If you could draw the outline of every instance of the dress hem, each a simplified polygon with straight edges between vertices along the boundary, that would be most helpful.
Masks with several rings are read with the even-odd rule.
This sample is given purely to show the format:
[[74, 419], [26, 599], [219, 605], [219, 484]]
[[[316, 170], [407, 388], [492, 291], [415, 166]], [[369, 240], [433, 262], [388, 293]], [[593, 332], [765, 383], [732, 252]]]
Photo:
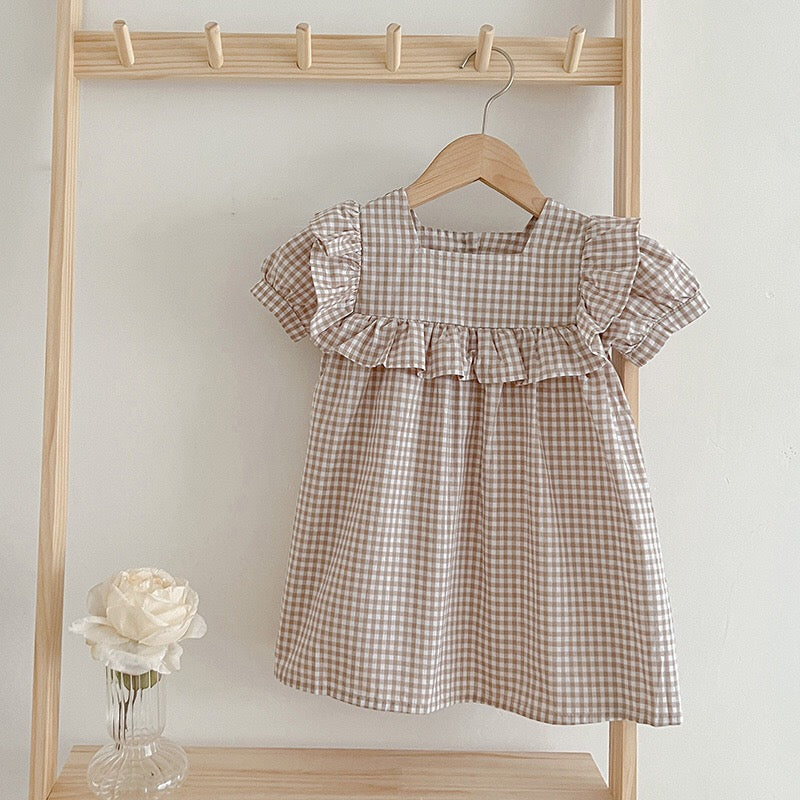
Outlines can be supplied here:
[[289, 687], [319, 696], [327, 696], [346, 703], [367, 709], [419, 715], [428, 714], [462, 703], [471, 703], [490, 706], [542, 723], [556, 725], [570, 725], [604, 723], [615, 721], [628, 721], [653, 727], [677, 726], [682, 724], [682, 714], [665, 718], [661, 721], [655, 722], [642, 715], [625, 712], [610, 712], [602, 714], [577, 715], [571, 718], [551, 715], [537, 712], [525, 713], [509, 701], [501, 699], [495, 699], [478, 693], [456, 692], [451, 694], [449, 698], [424, 708], [378, 696], [367, 696], [340, 689], [329, 684], [317, 685], [306, 683], [281, 673], [279, 666], [276, 661], [274, 676], [280, 682]]

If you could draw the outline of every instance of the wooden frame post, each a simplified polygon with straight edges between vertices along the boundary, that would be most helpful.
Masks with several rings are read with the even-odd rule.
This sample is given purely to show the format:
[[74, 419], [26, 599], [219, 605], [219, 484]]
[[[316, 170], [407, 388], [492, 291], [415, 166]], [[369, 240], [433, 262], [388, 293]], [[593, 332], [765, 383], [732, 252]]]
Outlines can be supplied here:
[[48, 251], [47, 294], [47, 325], [44, 378], [44, 417], [42, 443], [42, 472], [39, 505], [39, 555], [36, 583], [36, 615], [33, 668], [33, 694], [29, 800], [45, 800], [55, 782], [58, 753], [59, 698], [61, 679], [61, 642], [64, 611], [64, 563], [67, 529], [67, 482], [69, 466], [69, 414], [72, 356], [72, 281], [75, 228], [75, 186], [77, 177], [79, 84], [73, 69], [73, 34], [81, 25], [82, 0], [59, 0], [56, 12], [56, 49], [53, 103], [53, 145], [50, 169], [50, 243]]
[[55, 781], [57, 767], [67, 509], [71, 373], [73, 269], [79, 111], [79, 83], [74, 73], [73, 32], [81, 26], [82, 0], [59, 0], [57, 4], [50, 203], [43, 431], [35, 629], [31, 739], [29, 779], [29, 800], [45, 800]]
[[[615, 87], [614, 102], [614, 214], [622, 216], [640, 216], [641, 46], [641, 0], [615, 0], [615, 35], [622, 40], [622, 82]], [[608, 784], [614, 800], [637, 800], [637, 734], [636, 723], [629, 721], [613, 721], [609, 726]], [[638, 368], [614, 351], [612, 356], [637, 427], [639, 414], [638, 401]]]

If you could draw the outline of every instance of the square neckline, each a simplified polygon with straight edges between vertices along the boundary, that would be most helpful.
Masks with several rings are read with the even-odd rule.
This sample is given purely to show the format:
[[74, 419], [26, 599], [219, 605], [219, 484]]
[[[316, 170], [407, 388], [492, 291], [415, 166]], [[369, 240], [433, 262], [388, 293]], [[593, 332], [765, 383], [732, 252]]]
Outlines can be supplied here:
[[[466, 259], [498, 261], [504, 259], [513, 260], [523, 258], [531, 252], [543, 229], [555, 202], [553, 198], [547, 197], [539, 217], [532, 215], [522, 228], [511, 231], [472, 231], [442, 228], [421, 223], [415, 211], [411, 206], [405, 187], [401, 186], [392, 191], [399, 197], [398, 206], [404, 218], [403, 222], [412, 244], [414, 253], [446, 259]], [[422, 233], [432, 234], [444, 238], [464, 237], [471, 234], [482, 236], [492, 236], [507, 239], [524, 235], [523, 243], [517, 250], [511, 251], [493, 249], [489, 250], [471, 251], [448, 248], [433, 248], [422, 244]]]

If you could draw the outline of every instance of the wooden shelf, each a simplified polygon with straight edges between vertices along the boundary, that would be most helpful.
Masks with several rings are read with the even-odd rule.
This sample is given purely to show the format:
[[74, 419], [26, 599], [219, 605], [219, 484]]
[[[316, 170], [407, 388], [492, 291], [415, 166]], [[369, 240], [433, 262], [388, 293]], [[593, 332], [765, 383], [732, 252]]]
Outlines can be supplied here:
[[[457, 68], [475, 46], [476, 37], [462, 36], [412, 35], [403, 37], [401, 66], [396, 73], [385, 67], [386, 39], [382, 36], [333, 35], [313, 35], [313, 61], [309, 70], [298, 69], [295, 34], [221, 33], [224, 64], [218, 70], [209, 66], [206, 39], [204, 32], [131, 32], [130, 37], [135, 57], [134, 65], [127, 67], [121, 64], [112, 32], [79, 30], [74, 33], [74, 73], [77, 78], [151, 79], [156, 78], [230, 78], [316, 80], [355, 80], [408, 83], [421, 82], [506, 81], [509, 67], [501, 58], [493, 59], [487, 72]], [[578, 70], [569, 74], [562, 67], [567, 46], [567, 37], [496, 37], [493, 44], [507, 50], [516, 64], [515, 82], [532, 82], [561, 85], [619, 85], [623, 77], [622, 39], [615, 37], [587, 37], [584, 41]]]
[[[185, 784], [171, 796], [176, 800], [379, 800], [386, 798], [413, 800], [526, 800], [611, 800], [611, 795], [591, 755], [587, 753], [497, 752], [430, 750], [186, 747], [190, 762], [190, 773]], [[48, 800], [97, 800], [86, 784], [86, 766], [98, 746], [81, 745], [73, 748]]]

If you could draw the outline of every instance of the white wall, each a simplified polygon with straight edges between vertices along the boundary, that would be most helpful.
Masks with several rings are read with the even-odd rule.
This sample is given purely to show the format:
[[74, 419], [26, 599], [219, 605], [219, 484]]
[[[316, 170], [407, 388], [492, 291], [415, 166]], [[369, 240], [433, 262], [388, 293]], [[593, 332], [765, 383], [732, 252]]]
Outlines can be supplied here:
[[[285, 687], [272, 677], [272, 654], [318, 354], [307, 341], [294, 344], [249, 293], [263, 257], [326, 205], [349, 198], [364, 202], [415, 178], [444, 143], [479, 128], [483, 102], [495, 87], [326, 83], [96, 82], [83, 85], [76, 258], [72, 433], [65, 623], [83, 615], [86, 588], [124, 566], [153, 563], [191, 579], [210, 627], [206, 638], [187, 642], [182, 671], [169, 680], [168, 734], [185, 744], [483, 749], [590, 749], [604, 771], [607, 725], [553, 727], [485, 706], [466, 704], [421, 717], [368, 710]], [[796, 797], [798, 781], [798, 472], [798, 248], [797, 48], [779, 33], [800, 25], [800, 8], [786, 4], [704, 3], [644, 3], [642, 230], [678, 252], [694, 270], [712, 307], [706, 316], [674, 337], [641, 375], [641, 431], [673, 602], [686, 723], [673, 729], [640, 728], [640, 796], [650, 799], [742, 800]], [[4, 798], [22, 800], [26, 792], [42, 412], [54, 19], [52, 3], [6, 4], [4, 105], [1, 162], [6, 186], [2, 218], [2, 527], [0, 759]], [[578, 21], [593, 35], [612, 34], [612, 3], [581, 2], [444, 2], [301, 3], [86, 1], [84, 28], [107, 28], [120, 16], [136, 29], [196, 29], [216, 18], [224, 30], [287, 31], [304, 19], [318, 32], [378, 33], [396, 19], [407, 33], [474, 33], [489, 20], [501, 35], [562, 35]], [[519, 84], [492, 106], [487, 130], [517, 148], [545, 192], [586, 213], [610, 213], [612, 193], [612, 91], [607, 88], [553, 89]], [[78, 636], [64, 636], [61, 757], [73, 743], [104, 740], [102, 674]], [[482, 228], [520, 226], [527, 215], [480, 184], [428, 204], [419, 213], [433, 225]]]

